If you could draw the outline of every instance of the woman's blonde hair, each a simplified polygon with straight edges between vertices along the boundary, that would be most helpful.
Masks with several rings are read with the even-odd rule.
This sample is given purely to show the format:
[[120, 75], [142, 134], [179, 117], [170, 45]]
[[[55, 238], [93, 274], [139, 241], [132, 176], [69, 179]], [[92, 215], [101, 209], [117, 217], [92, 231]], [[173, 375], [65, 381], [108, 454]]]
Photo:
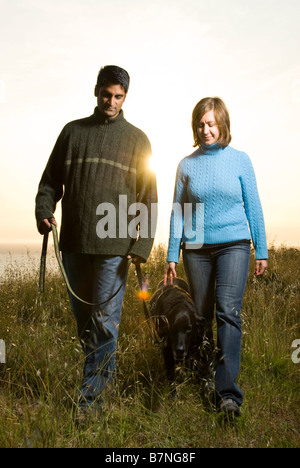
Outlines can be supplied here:
[[200, 139], [198, 135], [198, 131], [201, 119], [205, 113], [212, 110], [214, 111], [216, 123], [219, 129], [220, 135], [218, 140], [218, 144], [223, 147], [228, 146], [231, 141], [230, 126], [230, 120], [229, 113], [225, 104], [220, 98], [216, 97], [208, 97], [204, 98], [198, 102], [193, 111], [192, 118], [192, 126], [194, 138], [194, 147], [199, 146], [200, 148], [201, 144]]

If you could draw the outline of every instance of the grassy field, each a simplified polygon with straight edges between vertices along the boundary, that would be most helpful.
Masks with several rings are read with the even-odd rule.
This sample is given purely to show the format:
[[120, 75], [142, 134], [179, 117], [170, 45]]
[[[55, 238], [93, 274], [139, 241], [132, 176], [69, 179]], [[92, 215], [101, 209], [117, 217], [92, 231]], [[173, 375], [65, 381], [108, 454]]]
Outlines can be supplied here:
[[[224, 424], [219, 415], [207, 409], [201, 400], [197, 383], [191, 378], [183, 379], [179, 385], [179, 398], [170, 399], [159, 347], [152, 344], [141, 302], [135, 296], [138, 285], [134, 270], [131, 265], [124, 304], [117, 358], [118, 370], [116, 385], [107, 390], [105, 410], [101, 418], [92, 420], [88, 426], [78, 428], [74, 421], [77, 399], [77, 390], [80, 383], [84, 356], [76, 336], [76, 326], [70, 311], [67, 293], [60, 272], [47, 274], [45, 294], [38, 293], [38, 272], [30, 267], [30, 256], [27, 271], [21, 270], [15, 265], [9, 265], [0, 285], [0, 338], [6, 342], [7, 366], [0, 373], [0, 447], [51, 447], [66, 448], [89, 447], [126, 448], [248, 448], [295, 448], [299, 446], [299, 377], [300, 365], [292, 361], [293, 341], [300, 338], [299, 320], [300, 302], [300, 251], [283, 247], [279, 249], [271, 247], [268, 273], [258, 280], [253, 276], [254, 264], [253, 257], [243, 308], [243, 337], [242, 364], [239, 383], [244, 392], [243, 416], [234, 424]], [[165, 265], [165, 249], [159, 245], [154, 251], [148, 264], [143, 267], [144, 273], [148, 273], [152, 291], [162, 278]], [[180, 276], [185, 277], [181, 263], [178, 270]]]

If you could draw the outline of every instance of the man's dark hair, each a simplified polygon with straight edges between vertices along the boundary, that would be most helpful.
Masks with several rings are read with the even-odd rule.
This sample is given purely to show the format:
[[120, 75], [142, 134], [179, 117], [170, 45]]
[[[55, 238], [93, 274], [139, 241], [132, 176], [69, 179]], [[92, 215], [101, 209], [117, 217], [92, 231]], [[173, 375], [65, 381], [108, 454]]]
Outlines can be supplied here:
[[129, 75], [127, 71], [117, 66], [112, 65], [108, 65], [100, 69], [97, 80], [97, 87], [101, 87], [106, 86], [112, 84], [116, 85], [117, 84], [121, 85], [124, 89], [125, 93], [127, 94], [129, 87], [130, 79]]

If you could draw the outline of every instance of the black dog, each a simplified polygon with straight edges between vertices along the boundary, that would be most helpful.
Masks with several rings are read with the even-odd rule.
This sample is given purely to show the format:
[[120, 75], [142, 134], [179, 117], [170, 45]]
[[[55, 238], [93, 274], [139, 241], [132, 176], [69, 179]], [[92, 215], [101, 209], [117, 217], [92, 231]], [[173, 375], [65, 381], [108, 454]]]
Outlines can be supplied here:
[[158, 288], [152, 297], [149, 303], [149, 311], [155, 323], [158, 336], [163, 342], [163, 353], [167, 376], [171, 384], [175, 379], [175, 369], [176, 363], [183, 362], [189, 369], [194, 358], [197, 358], [204, 334], [204, 320], [198, 317], [194, 303], [190, 295], [187, 283], [183, 280], [178, 278], [173, 280], [173, 285], [164, 286], [163, 281], [158, 285]]

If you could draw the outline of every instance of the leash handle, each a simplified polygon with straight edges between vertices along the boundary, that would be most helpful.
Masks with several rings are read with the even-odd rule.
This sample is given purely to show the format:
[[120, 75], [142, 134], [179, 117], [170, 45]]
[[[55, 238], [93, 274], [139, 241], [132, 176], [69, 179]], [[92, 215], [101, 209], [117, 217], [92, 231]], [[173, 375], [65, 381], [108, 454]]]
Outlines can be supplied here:
[[39, 286], [39, 290], [42, 294], [44, 291], [45, 280], [46, 260], [47, 251], [48, 239], [49, 235], [50, 234], [46, 233], [43, 238], [42, 250], [40, 262], [40, 267]]
[[143, 287], [143, 279], [141, 269], [141, 267], [139, 263], [136, 264], [136, 269], [137, 277], [139, 285], [140, 290], [142, 291]]

